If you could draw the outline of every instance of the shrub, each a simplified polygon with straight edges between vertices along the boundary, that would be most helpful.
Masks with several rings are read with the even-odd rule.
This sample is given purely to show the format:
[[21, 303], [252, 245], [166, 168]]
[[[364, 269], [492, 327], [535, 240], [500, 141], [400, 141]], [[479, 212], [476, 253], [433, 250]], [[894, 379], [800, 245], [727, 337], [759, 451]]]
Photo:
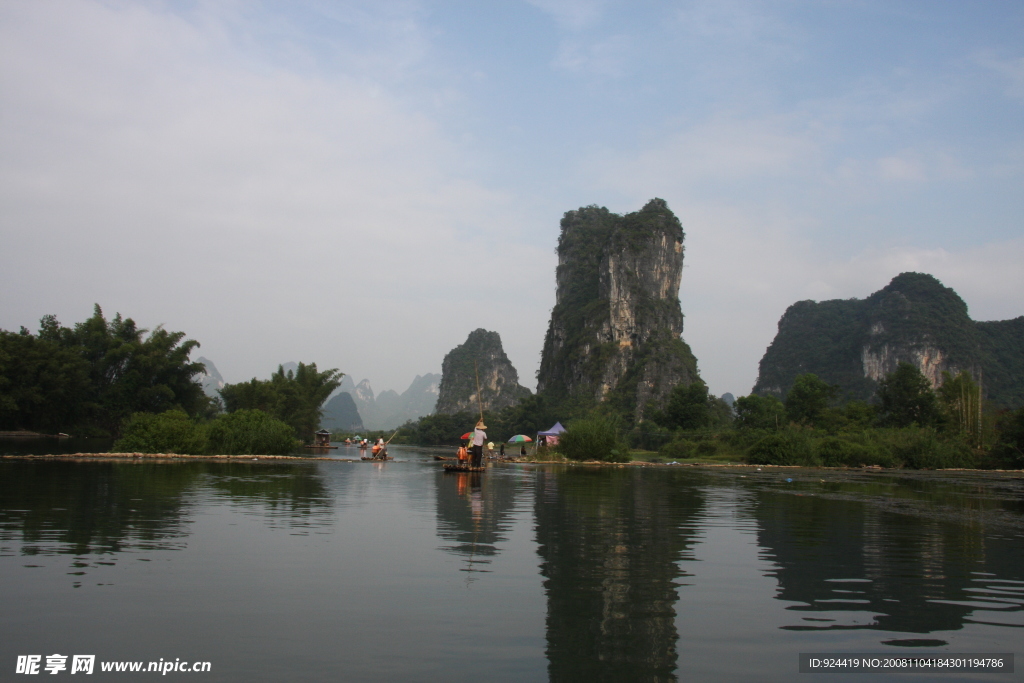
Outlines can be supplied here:
[[820, 464], [814, 454], [806, 437], [797, 433], [788, 431], [769, 435], [762, 438], [752, 445], [748, 452], [748, 460], [753, 464], [784, 465], [798, 465], [811, 466]]
[[693, 444], [688, 441], [673, 441], [662, 446], [658, 451], [660, 456], [670, 460], [679, 460], [691, 457], [693, 449]]
[[846, 466], [857, 466], [871, 464], [881, 464], [874, 461], [878, 460], [867, 446], [849, 440], [836, 437], [827, 437], [819, 442], [817, 446], [818, 456], [823, 465], [831, 467]]
[[628, 452], [625, 446], [619, 442], [615, 422], [599, 415], [588, 418], [572, 421], [559, 439], [558, 449], [567, 457], [574, 460], [599, 460], [617, 462], [628, 460]]
[[238, 411], [220, 416], [208, 426], [208, 452], [215, 454], [280, 454], [285, 455], [291, 453], [298, 444], [293, 428], [287, 424], [259, 410], [248, 409]]
[[713, 441], [702, 441], [696, 445], [695, 451], [698, 456], [710, 456], [715, 455], [718, 451], [718, 444]]
[[880, 433], [895, 458], [900, 461], [907, 467], [917, 469], [932, 469], [962, 467], [974, 467], [974, 458], [968, 446], [958, 439], [949, 441], [939, 440], [935, 431], [931, 429], [910, 428], [899, 430], [886, 430]]
[[1004, 417], [1000, 422], [1000, 435], [998, 443], [992, 450], [991, 455], [994, 463], [1006, 467], [1024, 467], [1024, 408], [1020, 408]]
[[183, 410], [170, 410], [159, 414], [145, 413], [135, 413], [126, 421], [122, 430], [122, 437], [112, 445], [113, 452], [200, 454], [204, 452], [206, 444], [206, 434], [202, 427], [197, 426]]

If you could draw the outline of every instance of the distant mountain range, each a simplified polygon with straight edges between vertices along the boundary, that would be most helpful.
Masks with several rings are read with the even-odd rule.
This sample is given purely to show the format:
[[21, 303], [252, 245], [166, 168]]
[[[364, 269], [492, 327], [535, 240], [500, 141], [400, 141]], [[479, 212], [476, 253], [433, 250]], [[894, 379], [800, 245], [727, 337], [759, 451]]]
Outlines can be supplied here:
[[[415, 378], [406, 391], [400, 394], [392, 390], [386, 390], [375, 396], [369, 380], [363, 379], [357, 386], [348, 374], [344, 377], [341, 385], [324, 407], [323, 427], [329, 429], [354, 430], [363, 429], [376, 430], [396, 428], [408, 421], [433, 413], [437, 400], [441, 375], [429, 373]], [[346, 407], [350, 400], [355, 407], [360, 422], [356, 423], [351, 413]]]
[[[433, 413], [437, 401], [441, 375], [433, 372], [416, 377], [406, 391], [400, 394], [392, 390], [386, 390], [375, 396], [369, 380], [365, 379], [356, 385], [349, 374], [344, 375], [341, 385], [324, 405], [321, 426], [326, 429], [355, 431], [393, 429], [409, 421]], [[196, 359], [205, 365], [206, 372], [197, 378], [208, 396], [219, 398], [219, 390], [225, 386], [225, 381], [212, 361], [203, 356]], [[285, 372], [297, 369], [297, 362], [282, 363]]]
[[204, 373], [197, 378], [201, 385], [205, 394], [212, 398], [220, 398], [219, 392], [225, 385], [223, 378], [212, 361], [204, 357], [198, 357], [195, 362], [203, 363], [206, 369]]

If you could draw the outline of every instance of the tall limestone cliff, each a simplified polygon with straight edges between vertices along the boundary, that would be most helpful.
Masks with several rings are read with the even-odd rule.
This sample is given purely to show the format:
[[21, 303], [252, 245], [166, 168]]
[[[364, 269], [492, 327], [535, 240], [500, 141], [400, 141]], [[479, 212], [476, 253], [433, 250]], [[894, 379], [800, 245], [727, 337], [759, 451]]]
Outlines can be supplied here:
[[531, 394], [530, 390], [520, 385], [517, 372], [504, 352], [499, 334], [481, 328], [470, 333], [465, 343], [453, 349], [445, 356], [442, 366], [442, 373], [435, 413], [442, 414], [453, 414], [464, 411], [476, 413], [478, 409], [476, 374], [479, 373], [480, 403], [484, 410], [495, 410], [516, 404], [521, 399]]
[[900, 362], [911, 362], [937, 387], [944, 371], [954, 375], [963, 370], [982, 381], [985, 397], [1003, 406], [1024, 405], [1024, 317], [999, 322], [974, 322], [968, 315], [967, 304], [950, 288], [944, 286], [930, 274], [902, 273], [881, 290], [862, 300], [801, 301], [791, 305], [779, 322], [777, 335], [763, 357], [754, 393], [784, 396], [797, 375], [810, 372], [839, 387], [846, 398], [867, 399], [873, 395], [878, 381], [894, 370]]
[[538, 378], [538, 391], [555, 400], [588, 404], [605, 401], [639, 421], [648, 402], [660, 403], [675, 385], [699, 381], [695, 359], [688, 345], [682, 340], [683, 316], [678, 298], [684, 254], [684, 232], [679, 221], [662, 199], [652, 199], [640, 211], [620, 216], [602, 207], [590, 206], [567, 212], [561, 222], [556, 279], [556, 300], [544, 344]]

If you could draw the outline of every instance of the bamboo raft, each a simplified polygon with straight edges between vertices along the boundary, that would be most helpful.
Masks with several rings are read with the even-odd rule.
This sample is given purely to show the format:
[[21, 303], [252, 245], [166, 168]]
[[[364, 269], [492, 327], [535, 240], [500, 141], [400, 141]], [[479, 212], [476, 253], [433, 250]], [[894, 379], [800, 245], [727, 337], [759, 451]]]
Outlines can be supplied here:
[[392, 457], [383, 457], [361, 456], [361, 461], [392, 461], [395, 459]]
[[486, 466], [474, 467], [468, 464], [456, 463], [446, 463], [442, 466], [445, 472], [486, 472]]

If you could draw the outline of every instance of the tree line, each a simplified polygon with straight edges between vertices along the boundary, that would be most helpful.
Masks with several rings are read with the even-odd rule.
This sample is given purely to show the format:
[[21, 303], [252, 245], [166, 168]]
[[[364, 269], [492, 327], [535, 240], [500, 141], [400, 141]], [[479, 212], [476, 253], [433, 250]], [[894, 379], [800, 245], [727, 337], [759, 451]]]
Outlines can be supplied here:
[[118, 438], [114, 448], [144, 452], [215, 453], [290, 453], [300, 440], [310, 440], [320, 424], [323, 403], [340, 384], [343, 375], [336, 369], [319, 371], [315, 363], [299, 363], [295, 371], [279, 369], [268, 379], [226, 385], [217, 399], [206, 396], [198, 380], [206, 368], [188, 357], [200, 345], [182, 332], [170, 332], [159, 326], [150, 332], [118, 314], [108, 321], [97, 303], [90, 318], [69, 328], [61, 325], [54, 315], [43, 316], [37, 334], [22, 327], [19, 332], [0, 330], [0, 429]]
[[[799, 375], [783, 399], [768, 395], [750, 395], [736, 399], [733, 407], [711, 394], [702, 382], [676, 386], [662, 405], [648, 404], [643, 420], [633, 425], [629, 415], [617, 414], [612, 406], [556, 403], [544, 395], [533, 395], [506, 409], [484, 412], [489, 434], [497, 443], [517, 434], [533, 435], [560, 420], [569, 428], [558, 446], [563, 455], [580, 459], [626, 460], [629, 451], [646, 451], [645, 459], [668, 461], [721, 458], [764, 464], [799, 465], [915, 467], [1024, 467], [1024, 407], [1014, 411], [994, 410], [982, 400], [980, 388], [968, 373], [946, 374], [936, 390], [915, 365], [904, 363], [879, 382], [872, 401], [841, 401], [838, 386], [828, 384], [812, 373]], [[429, 445], [453, 445], [476, 423], [476, 413], [426, 416], [404, 426], [398, 435], [403, 442]]]

